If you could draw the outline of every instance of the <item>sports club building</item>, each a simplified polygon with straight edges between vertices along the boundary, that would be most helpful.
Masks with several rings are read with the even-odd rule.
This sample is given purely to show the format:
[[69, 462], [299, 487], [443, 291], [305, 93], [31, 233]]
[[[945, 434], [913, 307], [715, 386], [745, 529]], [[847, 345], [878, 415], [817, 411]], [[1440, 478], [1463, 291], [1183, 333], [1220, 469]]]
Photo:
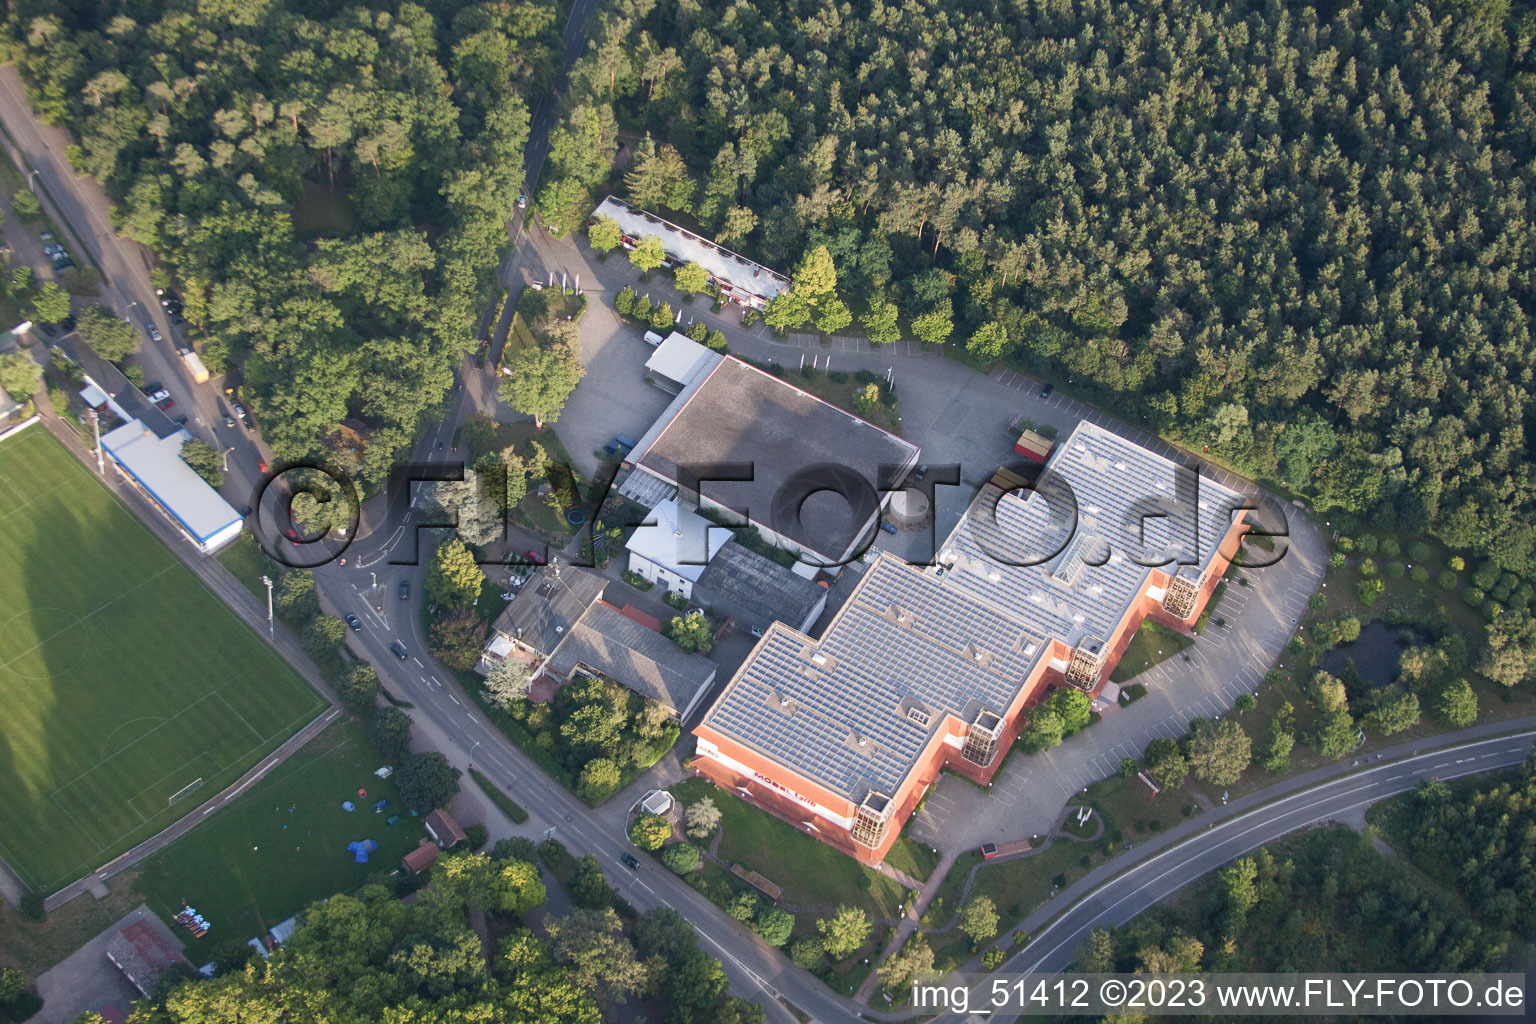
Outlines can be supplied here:
[[869, 865], [881, 861], [929, 786], [945, 768], [985, 784], [1050, 686], [1071, 686], [1096, 695], [1145, 617], [1185, 630], [1195, 623], [1241, 541], [1244, 497], [1085, 421], [1052, 454], [1038, 490], [1009, 489], [1017, 478], [983, 488], [929, 567], [915, 566], [887, 553], [878, 556], [819, 638], [774, 622], [696, 728], [695, 770]]

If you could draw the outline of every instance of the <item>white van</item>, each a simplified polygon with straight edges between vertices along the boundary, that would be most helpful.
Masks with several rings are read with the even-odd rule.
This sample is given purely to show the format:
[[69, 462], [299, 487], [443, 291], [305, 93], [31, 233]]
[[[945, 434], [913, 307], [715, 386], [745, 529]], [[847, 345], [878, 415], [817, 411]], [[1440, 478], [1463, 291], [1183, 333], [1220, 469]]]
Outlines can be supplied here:
[[664, 340], [664, 337], [653, 331], [648, 330], [644, 334], [644, 340], [649, 346], [654, 347], [661, 345]]

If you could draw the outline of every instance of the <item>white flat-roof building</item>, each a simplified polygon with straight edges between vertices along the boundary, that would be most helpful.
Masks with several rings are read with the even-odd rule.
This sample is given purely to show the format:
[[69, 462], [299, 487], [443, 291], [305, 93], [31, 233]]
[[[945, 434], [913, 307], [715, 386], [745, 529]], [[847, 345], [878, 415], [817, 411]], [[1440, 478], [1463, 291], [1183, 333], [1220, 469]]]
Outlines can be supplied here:
[[631, 571], [686, 599], [692, 597], [692, 588], [716, 553], [731, 539], [731, 529], [715, 526], [697, 513], [680, 507], [676, 498], [669, 498], [652, 508], [644, 524], [636, 528], [626, 543]]
[[193, 471], [180, 457], [181, 446], [192, 437], [182, 429], [162, 439], [136, 418], [100, 438], [102, 448], [121, 472], [155, 503], [190, 541], [206, 554], [211, 554], [237, 538], [243, 526], [243, 518], [217, 491]]
[[714, 368], [724, 357], [682, 334], [674, 331], [657, 347], [645, 364], [648, 378], [651, 382], [671, 394], [677, 395], [694, 380]]
[[642, 236], [654, 236], [660, 239], [666, 254], [666, 264], [672, 268], [693, 262], [702, 266], [727, 300], [758, 309], [790, 288], [791, 280], [729, 250], [702, 236], [610, 196], [599, 204], [592, 217], [608, 217], [618, 224], [625, 249], [633, 249]]

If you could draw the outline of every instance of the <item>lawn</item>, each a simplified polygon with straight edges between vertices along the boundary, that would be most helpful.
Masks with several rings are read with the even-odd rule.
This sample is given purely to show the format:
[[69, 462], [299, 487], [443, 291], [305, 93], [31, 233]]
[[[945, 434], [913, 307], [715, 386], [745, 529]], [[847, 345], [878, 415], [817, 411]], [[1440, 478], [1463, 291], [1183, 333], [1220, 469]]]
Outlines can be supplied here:
[[35, 428], [0, 444], [0, 704], [0, 794], [0, 855], [34, 889], [51, 892], [144, 840], [231, 782], [323, 708], [322, 699], [45, 431]]
[[[417, 819], [402, 811], [394, 782], [374, 776], [381, 759], [358, 727], [342, 717], [236, 800], [141, 866], [137, 884], [152, 909], [168, 922], [187, 901], [213, 925], [201, 940], [174, 925], [194, 964], [205, 963], [219, 942], [253, 938], [317, 900], [356, 889], [372, 875], [397, 870], [399, 859], [416, 846], [423, 832]], [[379, 843], [367, 864], [357, 864], [346, 845], [367, 838]], [[373, 804], [383, 798], [392, 803], [383, 813], [374, 813]], [[399, 812], [401, 820], [391, 828], [385, 821]], [[341, 809], [347, 799], [357, 806], [352, 813]]]
[[1112, 673], [1111, 680], [1117, 683], [1125, 683], [1154, 665], [1176, 655], [1194, 644], [1194, 640], [1150, 619], [1146, 619], [1140, 625]]
[[833, 906], [847, 904], [865, 909], [872, 918], [895, 918], [897, 906], [905, 902], [908, 892], [898, 884], [859, 864], [852, 858], [802, 832], [787, 823], [700, 779], [690, 779], [670, 788], [673, 795], [685, 805], [708, 795], [722, 812], [723, 834], [717, 854], [728, 864], [739, 864], [758, 873], [783, 888], [782, 902], [798, 906]]

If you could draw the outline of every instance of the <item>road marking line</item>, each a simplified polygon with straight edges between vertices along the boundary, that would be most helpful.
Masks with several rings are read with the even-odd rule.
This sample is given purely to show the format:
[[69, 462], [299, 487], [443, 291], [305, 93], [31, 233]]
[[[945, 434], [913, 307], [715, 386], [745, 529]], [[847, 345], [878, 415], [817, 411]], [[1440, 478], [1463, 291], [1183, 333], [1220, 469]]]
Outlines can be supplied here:
[[460, 702], [455, 695], [451, 692], [449, 692], [448, 695], [455, 705], [460, 705]]

